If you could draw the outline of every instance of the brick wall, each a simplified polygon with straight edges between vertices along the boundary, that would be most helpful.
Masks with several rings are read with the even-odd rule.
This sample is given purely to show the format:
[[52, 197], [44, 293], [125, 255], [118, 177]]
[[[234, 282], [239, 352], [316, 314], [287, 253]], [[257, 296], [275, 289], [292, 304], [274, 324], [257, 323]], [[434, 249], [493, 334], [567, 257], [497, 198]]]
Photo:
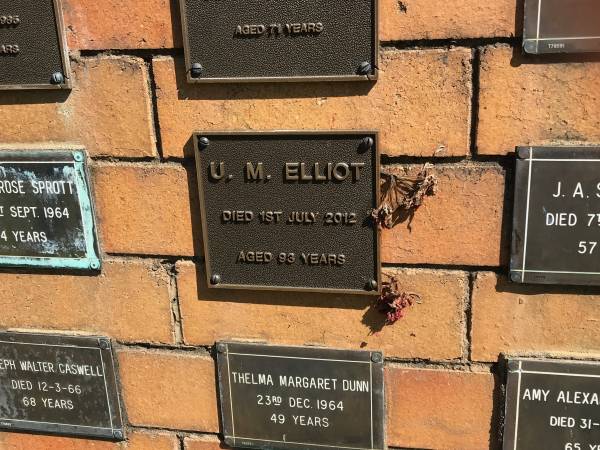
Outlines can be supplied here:
[[[600, 65], [588, 58], [562, 57], [539, 59], [520, 55], [521, 1], [511, 0], [382, 0], [380, 79], [369, 91], [360, 83], [241, 85], [189, 85], [185, 83], [178, 7], [172, 0], [63, 0], [73, 74], [73, 92], [0, 92], [0, 121], [0, 144], [13, 146], [51, 143], [55, 146], [84, 146], [89, 153], [104, 266], [99, 277], [7, 272], [0, 274], [1, 329], [99, 333], [115, 339], [129, 433], [127, 442], [117, 443], [0, 432], [1, 450], [114, 450], [209, 450], [220, 448], [213, 346], [216, 339], [235, 338], [266, 341], [276, 344], [313, 344], [343, 348], [384, 350], [386, 357], [388, 441], [390, 447], [440, 449], [499, 449], [504, 375], [499, 355], [561, 355], [600, 358], [600, 292], [594, 289], [519, 287], [506, 280], [510, 229], [513, 150], [516, 145], [559, 143], [600, 143]], [[432, 163], [439, 182], [439, 195], [428, 199], [411, 222], [382, 233], [384, 274], [396, 276], [406, 290], [417, 292], [422, 298], [397, 325], [381, 328], [382, 318], [363, 297], [208, 290], [204, 280], [198, 205], [190, 137], [194, 130], [380, 129], [383, 168], [396, 172], [413, 171], [424, 162]]]

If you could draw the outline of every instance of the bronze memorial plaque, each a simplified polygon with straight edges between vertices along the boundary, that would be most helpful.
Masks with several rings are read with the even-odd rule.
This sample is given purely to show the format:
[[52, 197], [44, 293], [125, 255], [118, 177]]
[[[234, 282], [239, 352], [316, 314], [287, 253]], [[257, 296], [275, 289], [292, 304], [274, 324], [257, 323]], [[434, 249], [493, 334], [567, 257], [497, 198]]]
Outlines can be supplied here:
[[0, 89], [63, 89], [70, 88], [70, 71], [60, 6], [60, 0], [0, 0]]
[[93, 206], [86, 167], [84, 151], [41, 150], [0, 151], [0, 267], [33, 267], [59, 269], [99, 270], [101, 265], [99, 255]]
[[349, 0], [341, 1], [319, 0], [295, 0], [279, 1], [257, 0], [180, 0], [182, 16], [187, 77], [189, 82], [222, 82], [344, 80], [374, 80], [377, 76], [378, 40], [377, 29], [377, 0]]
[[376, 132], [338, 132], [196, 133], [195, 139], [207, 277], [209, 286], [219, 288], [238, 288], [358, 293], [377, 294], [380, 284], [378, 229], [371, 219], [371, 211], [377, 206], [379, 195], [379, 165]]
[[224, 440], [229, 446], [265, 449], [308, 449], [335, 450], [339, 449], [370, 450], [385, 448], [385, 430], [383, 355], [378, 352], [342, 350], [309, 347], [285, 347], [243, 343], [219, 342], [217, 346], [218, 378]]
[[506, 406], [503, 450], [530, 450], [534, 449], [553, 450], [597, 450], [600, 446], [600, 364], [595, 362], [519, 359], [513, 359], [508, 362], [508, 372], [506, 394]]
[[600, 3], [596, 0], [525, 0], [524, 38], [523, 43], [525, 52], [534, 54], [557, 53], [600, 52]]
[[91, 337], [14, 333], [0, 333], [0, 428], [9, 431], [29, 431], [46, 434], [56, 434], [120, 440], [124, 438], [122, 418], [116, 378], [116, 371], [109, 339], [102, 337]]
[[600, 154], [600, 148], [588, 147], [520, 147], [517, 158], [512, 243], [510, 268], [512, 281], [524, 283], [591, 285], [600, 285]]

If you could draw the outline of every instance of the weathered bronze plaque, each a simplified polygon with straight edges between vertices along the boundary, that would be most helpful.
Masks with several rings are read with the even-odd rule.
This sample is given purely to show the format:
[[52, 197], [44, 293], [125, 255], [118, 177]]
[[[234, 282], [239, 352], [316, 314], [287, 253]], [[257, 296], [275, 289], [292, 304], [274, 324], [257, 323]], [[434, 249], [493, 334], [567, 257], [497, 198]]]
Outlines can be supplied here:
[[244, 447], [266, 449], [348, 449], [363, 450], [384, 448], [384, 399], [383, 358], [380, 352], [338, 350], [304, 347], [288, 347], [235, 343], [218, 343], [218, 372], [223, 431], [226, 443], [233, 447]]
[[68, 56], [65, 40], [60, 4], [60, 0], [0, 0], [0, 89], [61, 89], [70, 88], [70, 72]]
[[508, 371], [505, 425], [503, 450], [530, 450], [534, 449], [555, 450], [598, 450], [600, 443], [600, 364], [595, 363], [540, 360], [525, 360], [515, 359], [508, 362]]
[[563, 53], [596, 52], [600, 51], [600, 5], [597, 0], [525, 0], [524, 45], [525, 52], [534, 54], [551, 53]]
[[0, 333], [0, 428], [14, 431], [25, 430], [48, 434], [61, 434], [122, 440], [124, 436], [114, 362], [109, 339], [100, 337], [74, 337], [54, 335], [9, 333]]
[[513, 226], [511, 266], [511, 279], [516, 282], [530, 283], [600, 285], [600, 279], [600, 152], [600, 148], [554, 147], [524, 147], [518, 149]]
[[348, 0], [342, 1], [304, 0], [269, 1], [263, 0], [180, 0], [183, 23], [184, 43], [188, 82], [222, 82], [344, 80], [375, 80], [377, 75], [378, 38], [377, 33], [377, 0]]
[[199, 183], [208, 286], [220, 288], [242, 288], [360, 293], [377, 293], [380, 282], [378, 232], [370, 218], [370, 211], [377, 206], [379, 186], [379, 170], [376, 132], [313, 133], [309, 132], [261, 133], [200, 133], [195, 135], [197, 168]]
[[98, 270], [100, 266], [93, 209], [88, 182], [84, 151], [17, 151], [0, 151], [0, 266], [35, 267]]

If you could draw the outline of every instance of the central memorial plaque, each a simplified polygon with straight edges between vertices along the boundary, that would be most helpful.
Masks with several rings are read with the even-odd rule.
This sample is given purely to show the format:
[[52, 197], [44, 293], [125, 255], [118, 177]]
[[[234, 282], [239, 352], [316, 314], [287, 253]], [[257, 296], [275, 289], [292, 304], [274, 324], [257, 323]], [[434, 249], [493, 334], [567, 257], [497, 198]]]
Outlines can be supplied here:
[[385, 416], [384, 411], [383, 360], [382, 353], [302, 347], [284, 347], [239, 343], [217, 343], [219, 387], [224, 439], [229, 446], [268, 449], [346, 449], [365, 450], [385, 448], [384, 430]]
[[600, 148], [586, 147], [524, 147], [518, 149], [516, 172], [511, 265], [511, 278], [513, 282], [531, 283], [600, 285], [600, 194]]
[[379, 197], [379, 165], [376, 133], [372, 132], [274, 132], [270, 133], [200, 133], [195, 136], [197, 169], [199, 185], [208, 286], [222, 288], [243, 288], [358, 293], [377, 293], [380, 283], [378, 230], [371, 220], [371, 212], [377, 205]]
[[284, 1], [250, 0], [180, 0], [183, 23], [184, 43], [188, 82], [293, 81], [332, 80], [360, 80], [375, 79], [377, 75], [378, 40], [377, 33], [377, 0], [349, 0], [341, 1], [319, 0], [290, 0]]
[[122, 440], [124, 436], [111, 344], [107, 338], [15, 333], [0, 333], [0, 428], [12, 431], [32, 431], [47, 434], [61, 434]]
[[506, 411], [503, 450], [530, 450], [534, 449], [555, 450], [597, 450], [600, 445], [600, 364], [596, 363], [555, 361], [545, 360], [517, 360], [509, 360], [506, 399]]
[[0, 151], [0, 266], [56, 268], [94, 270], [100, 269], [94, 216], [86, 168], [84, 151], [53, 151], [23, 150], [19, 151]]
[[540, 54], [545, 53], [563, 53], [596, 52], [600, 51], [600, 5], [598, 0], [525, 0], [525, 9], [524, 38], [523, 44], [526, 53]]
[[70, 72], [62, 19], [60, 0], [0, 0], [0, 89], [61, 89], [70, 88]]

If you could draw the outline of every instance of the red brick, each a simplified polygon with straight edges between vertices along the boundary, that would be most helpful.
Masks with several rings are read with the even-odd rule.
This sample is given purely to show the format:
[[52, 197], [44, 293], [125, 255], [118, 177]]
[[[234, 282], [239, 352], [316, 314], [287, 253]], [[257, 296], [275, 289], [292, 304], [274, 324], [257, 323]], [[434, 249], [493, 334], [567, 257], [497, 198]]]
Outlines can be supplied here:
[[385, 41], [437, 39], [453, 39], [510, 37], [521, 33], [522, 11], [514, 0], [500, 0], [485, 2], [478, 0], [457, 0], [435, 1], [409, 0], [381, 0], [380, 7], [380, 40]]
[[126, 441], [119, 443], [104, 441], [39, 435], [10, 433], [4, 433], [0, 434], [0, 449], [3, 450], [179, 450], [179, 444], [176, 435], [172, 434], [135, 431], [128, 434]]
[[81, 59], [73, 62], [73, 90], [69, 92], [63, 91], [15, 91], [3, 92], [0, 108], [0, 122], [7, 125], [0, 128], [0, 142], [3, 146], [47, 142], [51, 145], [60, 144], [84, 145], [91, 156], [146, 157], [156, 156], [156, 151], [147, 68], [142, 59], [131, 57], [98, 57]]
[[130, 423], [134, 425], [207, 432], [219, 432], [219, 425], [217, 410], [217, 397], [214, 361], [209, 357], [191, 353], [165, 351], [123, 350], [118, 353], [123, 394]]
[[186, 82], [183, 61], [179, 58], [175, 61], [169, 57], [159, 57], [154, 60], [160, 126], [165, 157], [192, 156], [191, 137], [194, 131], [296, 129], [342, 130], [347, 129], [379, 129], [381, 134], [380, 146], [381, 152], [389, 155], [448, 156], [467, 155], [469, 148], [470, 108], [471, 100], [471, 53], [469, 49], [434, 50], [383, 51], [380, 64], [380, 80], [375, 84], [358, 82], [338, 83], [298, 83], [191, 85]]
[[225, 339], [243, 339], [265, 341], [278, 344], [301, 345], [307, 344], [354, 349], [364, 348], [384, 351], [386, 356], [407, 358], [448, 359], [461, 358], [463, 350], [464, 323], [462, 313], [468, 285], [467, 274], [460, 272], [417, 270], [386, 271], [398, 278], [403, 289], [420, 293], [423, 303], [414, 305], [403, 319], [393, 326], [384, 326], [385, 316], [372, 307], [373, 297], [292, 293], [285, 294], [265, 292], [214, 290], [207, 287], [203, 267], [181, 262], [178, 266], [178, 286], [185, 342], [191, 345], [212, 345], [215, 341]]
[[600, 319], [600, 296], [590, 288], [581, 288], [566, 290], [546, 286], [518, 285], [510, 282], [504, 277], [500, 277], [493, 273], [478, 273], [474, 286], [472, 310], [472, 356], [475, 361], [497, 361], [500, 354], [525, 355], [565, 354], [590, 356], [596, 358], [600, 357], [600, 335], [597, 330]]
[[179, 15], [177, 2], [173, 0], [63, 0], [63, 8], [69, 46], [71, 49], [92, 50], [115, 49], [154, 49], [171, 48], [175, 45], [181, 46], [181, 32], [179, 22]]
[[[99, 227], [104, 250], [111, 253], [194, 256], [194, 232], [200, 242], [199, 208], [197, 202], [197, 189], [193, 170], [188, 170], [179, 165], [153, 164], [127, 164], [97, 163], [93, 168], [93, 178]], [[201, 243], [197, 242], [197, 254], [201, 254]]]
[[520, 50], [504, 46], [483, 48], [481, 59], [478, 137], [478, 153], [483, 154], [504, 154], [512, 152], [518, 145], [545, 145], [552, 144], [565, 145], [599, 143], [600, 139], [600, 67], [597, 63], [557, 62], [547, 58], [536, 58], [521, 55]]
[[168, 275], [161, 267], [152, 262], [113, 260], [106, 260], [100, 275], [74, 276], [73, 275], [0, 273], [0, 327], [14, 329], [67, 330], [95, 334], [102, 334], [122, 341], [168, 343], [173, 343]]
[[227, 446], [223, 443], [215, 436], [198, 436], [196, 437], [186, 437], [184, 443], [185, 441], [185, 450], [213, 450], [230, 449], [231, 447]]
[[[426, 198], [422, 206], [415, 211], [413, 221], [407, 220], [382, 233], [382, 260], [389, 263], [418, 264], [443, 264], [485, 266], [500, 266], [506, 259], [507, 243], [502, 229], [505, 181], [505, 174], [503, 169], [496, 165], [488, 164], [456, 164], [435, 166], [433, 170], [439, 182], [436, 196]], [[391, 167], [388, 169], [397, 174], [414, 173], [418, 168]]]
[[489, 449], [491, 441], [495, 439], [491, 428], [494, 404], [494, 377], [489, 373], [405, 368], [393, 366], [386, 368], [386, 399], [388, 418], [388, 445], [398, 447], [440, 449]]

